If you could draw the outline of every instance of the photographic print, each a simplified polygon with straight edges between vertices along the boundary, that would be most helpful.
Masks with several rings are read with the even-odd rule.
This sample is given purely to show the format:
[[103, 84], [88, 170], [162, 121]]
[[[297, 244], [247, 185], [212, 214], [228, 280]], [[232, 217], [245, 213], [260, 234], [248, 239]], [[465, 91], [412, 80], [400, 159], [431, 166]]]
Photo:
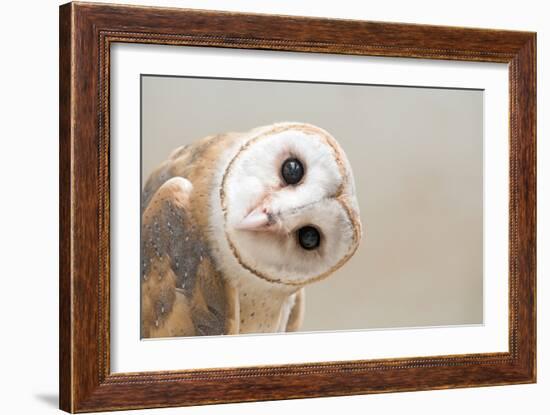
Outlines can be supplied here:
[[483, 324], [483, 90], [399, 86], [142, 75], [141, 80], [141, 334], [142, 338], [204, 336]]

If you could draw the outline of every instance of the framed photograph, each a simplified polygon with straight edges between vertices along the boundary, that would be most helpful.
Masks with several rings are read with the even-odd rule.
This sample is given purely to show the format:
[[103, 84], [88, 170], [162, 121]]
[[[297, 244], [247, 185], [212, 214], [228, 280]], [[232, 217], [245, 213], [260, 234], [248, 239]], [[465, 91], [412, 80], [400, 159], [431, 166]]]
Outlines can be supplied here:
[[527, 32], [98, 4], [70, 3], [60, 7], [60, 407], [68, 413], [527, 383], [536, 381], [536, 72], [536, 34]]

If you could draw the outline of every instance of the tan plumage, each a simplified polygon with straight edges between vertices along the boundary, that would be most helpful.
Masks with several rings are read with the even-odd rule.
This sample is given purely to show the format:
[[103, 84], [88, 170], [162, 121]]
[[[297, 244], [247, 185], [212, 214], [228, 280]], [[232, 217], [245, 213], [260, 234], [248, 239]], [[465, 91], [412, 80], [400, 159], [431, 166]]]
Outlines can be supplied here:
[[[202, 208], [207, 204], [208, 193], [204, 190], [210, 186], [207, 174], [203, 174], [205, 169], [211, 168], [221, 143], [236, 137], [228, 134], [207, 137], [191, 145], [176, 149], [167, 161], [152, 173], [144, 188], [142, 204], [144, 211], [142, 217], [142, 233], [141, 336], [145, 338], [225, 334], [237, 334], [239, 313], [235, 290], [223, 279], [213, 266], [210, 252], [205, 243], [204, 236], [196, 229], [207, 225], [206, 211]], [[186, 177], [195, 182], [191, 201], [191, 183], [181, 177]]]
[[[163, 337], [287, 331], [299, 330], [304, 314], [305, 284], [328, 276], [350, 258], [359, 243], [360, 227], [351, 174], [344, 155], [332, 137], [319, 128], [305, 124], [285, 123], [259, 128], [246, 133], [233, 133], [210, 136], [175, 151], [148, 179], [142, 194], [142, 246], [141, 337]], [[310, 205], [324, 203], [324, 199], [292, 208], [292, 219], [285, 219], [286, 209], [268, 214], [282, 226], [260, 225], [250, 233], [233, 226], [234, 217], [239, 221], [259, 203], [265, 204], [290, 188], [262, 184], [255, 194], [254, 186], [246, 188], [247, 179], [257, 182], [277, 181], [270, 172], [262, 171], [272, 161], [262, 161], [260, 157], [267, 157], [264, 149], [259, 152], [258, 175], [254, 171], [241, 179], [237, 177], [255, 145], [266, 137], [272, 138], [295, 133], [296, 137], [280, 139], [281, 144], [274, 144], [273, 151], [282, 157], [290, 151], [294, 154], [311, 138], [317, 152], [332, 154], [331, 169], [338, 169], [337, 183], [323, 185], [328, 189], [332, 189], [326, 200], [334, 200], [328, 208], [334, 227], [326, 231], [327, 244], [336, 237], [339, 242], [335, 249], [322, 246], [317, 253], [298, 253], [296, 267], [287, 267], [284, 263], [292, 246], [293, 231], [283, 224], [296, 220], [297, 211], [303, 210], [311, 223], [316, 212], [306, 212]], [[268, 265], [257, 261], [270, 252], [282, 258], [282, 265]], [[320, 162], [310, 161], [312, 173], [316, 163], [324, 163], [322, 156]], [[317, 259], [326, 257], [327, 263], [326, 267]], [[332, 251], [342, 252], [332, 259]], [[307, 263], [317, 264], [312, 271]], [[295, 192], [287, 197], [295, 198], [299, 195]], [[333, 236], [334, 229], [343, 234]], [[298, 142], [295, 150], [291, 142]]]
[[154, 195], [143, 215], [142, 228], [143, 281], [141, 286], [142, 300], [141, 332], [143, 337], [163, 337], [223, 334], [237, 334], [238, 310], [236, 304], [234, 289], [222, 279], [213, 266], [211, 257], [201, 241], [201, 236], [193, 229], [189, 194], [179, 182], [185, 179], [173, 178], [162, 185]]

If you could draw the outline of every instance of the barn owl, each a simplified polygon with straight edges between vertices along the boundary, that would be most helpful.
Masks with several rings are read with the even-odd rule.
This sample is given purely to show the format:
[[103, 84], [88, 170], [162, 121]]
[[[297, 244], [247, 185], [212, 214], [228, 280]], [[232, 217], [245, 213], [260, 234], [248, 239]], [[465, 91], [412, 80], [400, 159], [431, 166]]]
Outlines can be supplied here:
[[279, 123], [257, 128], [245, 133], [229, 133], [206, 137], [190, 145], [177, 148], [148, 178], [142, 193], [141, 337], [163, 337], [297, 331], [304, 317], [304, 286], [330, 276], [355, 253], [361, 238], [361, 226], [351, 167], [342, 149], [331, 135], [319, 127], [302, 123]]

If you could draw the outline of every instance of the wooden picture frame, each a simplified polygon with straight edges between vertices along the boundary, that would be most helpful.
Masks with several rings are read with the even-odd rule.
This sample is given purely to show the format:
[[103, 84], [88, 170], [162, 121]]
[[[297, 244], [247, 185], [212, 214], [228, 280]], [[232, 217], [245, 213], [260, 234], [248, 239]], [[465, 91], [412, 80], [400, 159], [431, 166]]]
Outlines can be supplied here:
[[[70, 3], [60, 7], [60, 389], [60, 408], [69, 412], [83, 412], [328, 396], [527, 383], [536, 381], [536, 34], [525, 32], [250, 14], [100, 4]], [[110, 46], [118, 42], [340, 54], [507, 63], [509, 67], [510, 144], [509, 235], [509, 352], [374, 360], [313, 363], [276, 366], [135, 373], [110, 373], [110, 312], [109, 129], [109, 94]]]

